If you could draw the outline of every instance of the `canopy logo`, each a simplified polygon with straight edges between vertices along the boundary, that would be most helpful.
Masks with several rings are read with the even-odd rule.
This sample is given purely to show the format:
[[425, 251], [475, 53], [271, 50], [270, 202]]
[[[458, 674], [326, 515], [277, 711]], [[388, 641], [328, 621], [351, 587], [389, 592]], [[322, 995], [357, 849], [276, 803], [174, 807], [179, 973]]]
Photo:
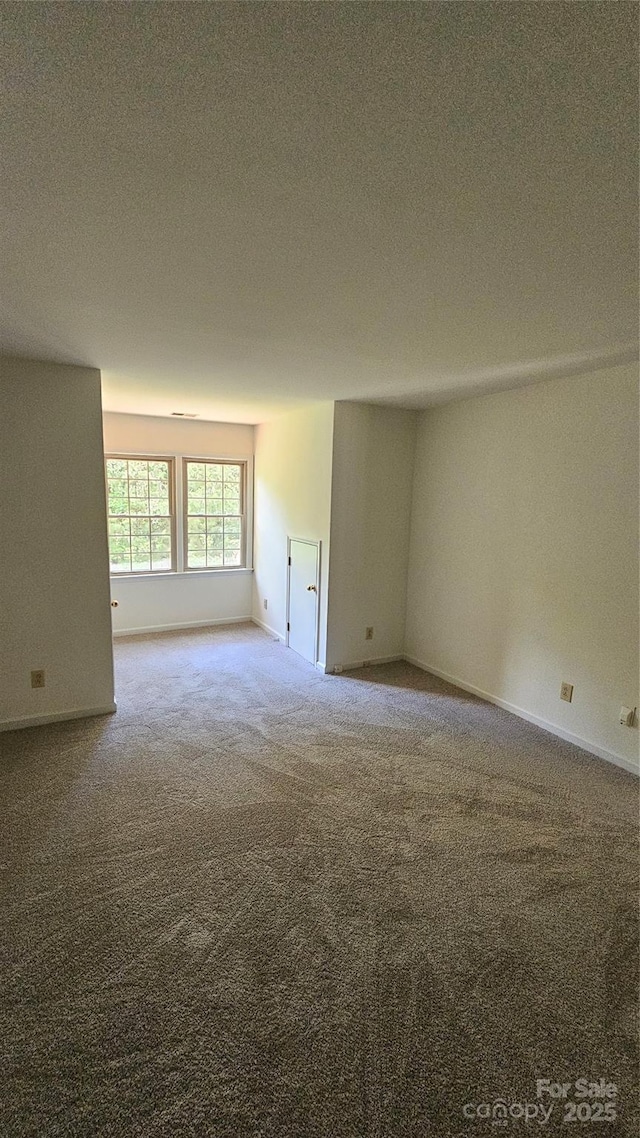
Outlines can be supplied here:
[[470, 1122], [490, 1122], [492, 1127], [505, 1127], [514, 1122], [546, 1126], [554, 1114], [562, 1122], [614, 1122], [617, 1116], [616, 1098], [618, 1093], [618, 1085], [603, 1078], [591, 1080], [585, 1076], [572, 1081], [556, 1081], [546, 1078], [536, 1079], [536, 1100], [521, 1102], [499, 1097], [492, 1102], [466, 1103], [462, 1109], [463, 1116]]
[[539, 1102], [520, 1102], [516, 1101], [508, 1102], [502, 1098], [498, 1098], [492, 1103], [486, 1102], [477, 1104], [473, 1103], [466, 1103], [461, 1110], [465, 1118], [470, 1121], [474, 1120], [483, 1121], [491, 1120], [492, 1126], [507, 1126], [510, 1121], [522, 1121], [528, 1124], [535, 1121], [540, 1125], [546, 1125], [551, 1117], [554, 1107], [553, 1103], [545, 1105]]

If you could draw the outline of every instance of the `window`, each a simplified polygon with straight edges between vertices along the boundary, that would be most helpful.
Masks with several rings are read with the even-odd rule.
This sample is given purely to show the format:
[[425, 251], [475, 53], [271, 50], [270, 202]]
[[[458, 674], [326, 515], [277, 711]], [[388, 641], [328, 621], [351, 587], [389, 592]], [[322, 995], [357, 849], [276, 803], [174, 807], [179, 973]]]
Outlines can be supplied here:
[[168, 572], [175, 568], [174, 541], [175, 526], [173, 480], [173, 460], [169, 458], [109, 456], [106, 461], [108, 496], [108, 517], [110, 568], [111, 574], [128, 573]]
[[206, 461], [187, 459], [183, 460], [184, 475], [185, 555], [185, 569], [240, 567], [244, 565], [245, 527], [245, 466], [241, 463]]
[[250, 532], [247, 523], [251, 502], [251, 488], [246, 461], [113, 454], [106, 457], [110, 570], [113, 575], [147, 574], [246, 568], [251, 552]]

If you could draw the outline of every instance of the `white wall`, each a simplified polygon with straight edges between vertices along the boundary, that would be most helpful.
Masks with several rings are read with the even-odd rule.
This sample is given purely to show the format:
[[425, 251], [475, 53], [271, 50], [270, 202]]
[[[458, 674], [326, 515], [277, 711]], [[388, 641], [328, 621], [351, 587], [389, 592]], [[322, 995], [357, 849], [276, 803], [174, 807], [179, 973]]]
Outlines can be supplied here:
[[[335, 405], [333, 464], [327, 668], [348, 667], [367, 661], [402, 655], [404, 648], [406, 597], [411, 503], [417, 412], [341, 401]], [[374, 627], [373, 640], [365, 640], [366, 627]]]
[[[321, 541], [319, 663], [325, 663], [331, 495], [331, 474], [334, 406], [325, 402], [313, 405], [307, 409], [279, 417], [257, 427], [255, 443], [255, 519], [253, 616], [280, 637], [285, 637], [286, 615], [287, 536]], [[263, 602], [269, 603], [266, 612]]]
[[[618, 725], [619, 705], [638, 705], [638, 391], [636, 368], [625, 366], [580, 377], [550, 381], [518, 390], [455, 403], [420, 415], [414, 487], [406, 637], [407, 653], [428, 667], [502, 701], [627, 763], [638, 763], [638, 731]], [[559, 701], [559, 687], [564, 679], [576, 685], [572, 704]]]
[[[113, 611], [114, 635], [250, 618], [252, 601], [251, 569], [180, 573], [156, 576], [112, 577], [112, 596], [119, 604]], [[104, 446], [106, 452], [137, 453], [199, 457], [235, 458], [251, 461], [253, 453], [254, 428], [250, 425], [184, 420], [162, 417], [104, 413]]]
[[[0, 361], [0, 457], [2, 492], [0, 496], [0, 728], [114, 709], [105, 494], [103, 466], [100, 373], [93, 369], [6, 358]], [[41, 669], [46, 671], [46, 687], [32, 690], [29, 672]]]

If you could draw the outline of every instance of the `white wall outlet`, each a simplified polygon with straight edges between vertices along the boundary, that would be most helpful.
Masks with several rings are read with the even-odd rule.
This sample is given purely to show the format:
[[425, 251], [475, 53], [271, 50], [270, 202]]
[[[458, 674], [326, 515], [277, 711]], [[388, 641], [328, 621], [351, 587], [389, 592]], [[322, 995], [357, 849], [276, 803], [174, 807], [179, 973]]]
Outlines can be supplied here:
[[573, 685], [567, 682], [562, 682], [560, 690], [560, 696], [561, 700], [568, 702], [572, 702], [573, 691], [574, 689]]
[[372, 626], [370, 626], [366, 628], [365, 633], [365, 639], [368, 640], [373, 640], [374, 630]]
[[268, 600], [265, 598], [263, 601], [263, 606], [266, 611], [268, 607]]
[[336, 665], [333, 670], [335, 675], [336, 674], [341, 674], [343, 670], [342, 666], [340, 665]]
[[42, 670], [35, 670], [31, 671], [31, 687], [35, 689], [45, 687], [45, 671], [41, 669]]
[[635, 716], [635, 708], [630, 708], [623, 705], [620, 710], [619, 720], [620, 724], [631, 728], [634, 724]]

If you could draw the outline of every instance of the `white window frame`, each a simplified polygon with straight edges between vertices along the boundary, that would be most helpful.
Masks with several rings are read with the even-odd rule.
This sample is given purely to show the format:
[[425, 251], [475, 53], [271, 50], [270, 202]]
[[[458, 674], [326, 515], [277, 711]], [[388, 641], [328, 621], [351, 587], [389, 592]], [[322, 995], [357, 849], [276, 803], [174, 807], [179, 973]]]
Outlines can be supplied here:
[[[173, 461], [173, 484], [172, 488], [174, 512], [174, 543], [175, 547], [174, 568], [170, 570], [157, 570], [110, 574], [112, 580], [131, 579], [144, 579], [164, 577], [186, 577], [249, 573], [253, 573], [253, 513], [254, 491], [254, 463], [252, 455], [217, 454], [195, 455], [191, 453], [156, 454], [129, 450], [125, 452], [108, 451], [105, 455], [105, 483], [106, 479], [106, 460], [110, 458]], [[186, 568], [185, 548], [187, 529], [187, 519], [185, 507], [186, 486], [184, 461], [229, 463], [244, 466], [244, 565], [235, 567]]]
[[[131, 570], [124, 572], [114, 572], [110, 570], [110, 576], [115, 579], [126, 577], [149, 576], [156, 577], [175, 573], [177, 565], [177, 531], [178, 527], [177, 504], [175, 489], [175, 478], [176, 462], [173, 456], [164, 454], [153, 455], [138, 453], [134, 454], [109, 452], [105, 453], [104, 460], [107, 513], [107, 520], [118, 516], [131, 518], [136, 515], [114, 515], [109, 512], [109, 491], [107, 469], [108, 460], [159, 462], [168, 463], [169, 511], [171, 547], [171, 567], [167, 569]], [[108, 531], [108, 542], [110, 536]]]
[[[218, 572], [231, 569], [246, 569], [247, 533], [247, 460], [231, 459], [211, 459], [195, 458], [191, 456], [182, 456], [182, 528], [183, 562], [184, 572], [191, 574], [195, 572]], [[241, 523], [241, 566], [215, 566], [204, 569], [200, 567], [188, 567], [188, 522], [189, 516], [197, 516], [188, 514], [188, 491], [187, 466], [191, 463], [196, 463], [237, 466], [241, 468], [240, 495], [241, 509], [240, 513]]]

